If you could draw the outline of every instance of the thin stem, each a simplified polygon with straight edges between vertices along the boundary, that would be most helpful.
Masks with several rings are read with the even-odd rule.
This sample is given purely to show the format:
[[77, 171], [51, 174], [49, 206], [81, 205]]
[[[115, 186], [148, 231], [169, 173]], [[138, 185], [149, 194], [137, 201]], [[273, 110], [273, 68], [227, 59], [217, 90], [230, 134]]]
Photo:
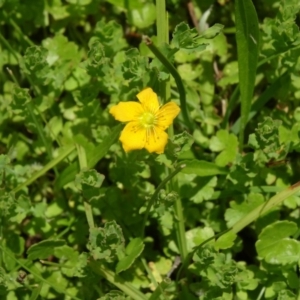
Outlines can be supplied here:
[[[85, 169], [87, 169], [87, 160], [85, 151], [83, 147], [77, 144], [76, 145], [79, 161], [80, 169], [81, 171]], [[95, 227], [94, 222], [93, 214], [92, 210], [92, 206], [84, 199], [84, 207], [86, 216], [88, 223], [90, 229]]]
[[11, 24], [14, 29], [18, 32], [21, 38], [29, 44], [27, 45], [33, 46], [35, 45], [22, 31], [15, 21], [11, 18], [13, 17], [7, 16], [9, 15], [5, 12], [7, 11], [4, 11], [2, 12], [7, 22]]
[[[181, 259], [183, 260], [187, 257], [188, 253], [187, 246], [185, 231], [185, 222], [183, 213], [183, 209], [180, 197], [178, 196], [175, 201], [175, 208], [174, 206], [175, 212], [175, 226], [177, 241], [179, 249], [179, 251], [181, 255]], [[176, 191], [178, 191], [178, 182], [179, 181], [175, 180], [171, 182], [171, 188]]]
[[263, 299], [262, 298], [266, 289], [266, 287], [263, 287], [260, 292], [257, 298], [257, 300]]
[[161, 182], [153, 194], [148, 203], [145, 214], [142, 226], [141, 235], [141, 237], [144, 237], [144, 232], [146, 223], [151, 209], [157, 197], [160, 190], [176, 175], [186, 166], [183, 164], [178, 167]]
[[116, 274], [112, 271], [105, 267], [102, 262], [98, 261], [93, 261], [91, 260], [88, 264], [91, 269], [97, 274], [100, 275], [121, 290], [127, 295], [133, 299], [136, 300], [147, 300], [148, 298], [142, 293], [138, 290], [132, 285], [124, 280], [121, 276]]
[[[192, 129], [187, 110], [186, 101], [186, 96], [184, 86], [180, 76], [176, 69], [166, 57], [155, 46], [149, 38], [146, 39], [146, 43], [151, 51], [153, 52], [160, 61], [169, 71], [174, 78], [177, 85], [180, 97], [181, 107], [186, 125], [191, 129]], [[181, 202], [179, 195], [176, 199], [174, 207], [175, 215], [175, 230], [177, 243], [182, 259], [186, 257], [187, 251], [185, 232], [185, 227]], [[157, 34], [158, 45], [161, 46], [169, 42], [168, 19], [165, 0], [156, 0]], [[166, 188], [168, 192], [174, 191], [178, 193], [178, 183], [176, 179], [172, 174], [176, 173], [177, 169], [172, 173], [170, 175], [170, 170], [166, 168], [167, 177], [172, 176], [169, 181]], [[164, 104], [169, 99], [170, 93], [170, 83], [160, 82], [160, 90], [162, 99]], [[146, 221], [152, 205], [151, 201], [150, 201], [146, 212], [143, 227], [143, 234]], [[171, 139], [174, 135], [174, 131], [173, 126], [169, 126], [168, 132]], [[157, 289], [153, 296], [161, 291]], [[156, 199], [156, 195], [154, 195], [153, 202]]]
[[284, 50], [280, 52], [274, 54], [268, 57], [267, 57], [259, 62], [258, 61], [257, 67], [259, 67], [273, 59], [279, 57], [281, 55], [285, 54], [286, 52], [296, 50], [300, 48], [300, 45], [296, 45], [298, 46], [295, 46], [291, 48], [287, 48]]
[[0, 39], [2, 43], [6, 46], [8, 50], [10, 50], [11, 53], [17, 61], [18, 62], [19, 62], [19, 58], [17, 54], [11, 46], [9, 42], [7, 42], [7, 41], [0, 32]]

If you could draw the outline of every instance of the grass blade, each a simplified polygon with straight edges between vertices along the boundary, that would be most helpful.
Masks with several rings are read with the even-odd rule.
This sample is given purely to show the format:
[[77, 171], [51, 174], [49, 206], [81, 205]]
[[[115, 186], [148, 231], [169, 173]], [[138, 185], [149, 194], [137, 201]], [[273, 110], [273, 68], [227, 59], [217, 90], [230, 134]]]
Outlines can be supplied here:
[[244, 131], [248, 120], [248, 116], [250, 112], [251, 103], [255, 82], [256, 70], [258, 59], [258, 53], [259, 31], [257, 14], [254, 6], [251, 0], [236, 0], [235, 3], [236, 25], [236, 36], [238, 55], [239, 79], [239, 83], [241, 98], [241, 123], [239, 139], [240, 145], [240, 152], [242, 149], [244, 138]]

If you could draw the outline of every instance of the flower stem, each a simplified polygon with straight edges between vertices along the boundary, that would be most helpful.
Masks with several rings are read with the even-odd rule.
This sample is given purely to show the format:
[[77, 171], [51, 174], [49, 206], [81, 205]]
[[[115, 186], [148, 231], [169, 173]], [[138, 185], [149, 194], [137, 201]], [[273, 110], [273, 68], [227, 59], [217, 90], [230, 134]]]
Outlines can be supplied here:
[[[88, 167], [87, 162], [86, 154], [84, 148], [80, 145], [76, 144], [77, 151], [79, 160], [80, 170], [88, 169], [86, 168]], [[85, 212], [89, 227], [91, 229], [95, 227], [94, 222], [92, 208], [92, 207], [84, 198], [84, 206]]]
[[176, 175], [186, 166], [183, 164], [178, 167], [163, 180], [156, 189], [149, 201], [147, 206], [143, 222], [142, 227], [141, 233], [141, 237], [145, 236], [144, 235], [145, 226], [150, 212], [152, 206], [157, 198], [159, 191]]
[[[180, 97], [181, 109], [186, 125], [192, 130], [192, 126], [187, 111], [185, 90], [180, 76], [175, 67], [171, 63], [152, 42], [147, 36], [145, 39], [146, 44], [153, 53], [168, 70], [174, 78], [177, 86]], [[182, 260], [186, 257], [188, 253], [187, 251], [184, 220], [182, 206], [180, 197], [177, 197], [174, 208], [175, 212], [175, 229], [177, 242]], [[158, 46], [169, 43], [168, 21], [165, 0], [156, 0], [156, 14], [157, 36]], [[148, 217], [151, 208], [157, 196], [159, 191], [166, 182], [167, 184], [167, 192], [174, 191], [178, 193], [178, 182], [174, 176], [181, 170], [183, 166], [181, 166], [170, 173], [170, 169], [166, 168], [167, 178], [160, 184], [149, 202], [146, 212], [143, 225], [143, 234], [146, 221]], [[170, 95], [170, 85], [165, 82], [160, 82], [160, 90], [163, 103], [166, 103], [168, 98], [167, 95]], [[169, 126], [168, 132], [171, 139], [174, 135], [173, 126]]]

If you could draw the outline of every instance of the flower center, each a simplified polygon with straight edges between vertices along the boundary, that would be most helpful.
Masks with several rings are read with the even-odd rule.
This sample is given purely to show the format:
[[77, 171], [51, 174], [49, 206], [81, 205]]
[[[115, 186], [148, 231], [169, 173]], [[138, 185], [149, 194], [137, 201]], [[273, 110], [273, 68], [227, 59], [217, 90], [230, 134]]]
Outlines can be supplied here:
[[154, 126], [156, 122], [155, 123], [156, 119], [155, 121], [155, 115], [153, 113], [149, 112], [145, 112], [141, 115], [140, 120], [141, 125], [145, 128], [148, 128]]

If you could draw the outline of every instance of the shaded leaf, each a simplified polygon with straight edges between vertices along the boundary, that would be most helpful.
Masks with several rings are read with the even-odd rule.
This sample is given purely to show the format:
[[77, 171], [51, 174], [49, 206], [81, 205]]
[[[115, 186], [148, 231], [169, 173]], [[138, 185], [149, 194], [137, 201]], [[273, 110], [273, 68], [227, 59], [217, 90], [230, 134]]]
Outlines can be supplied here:
[[199, 160], [187, 160], [179, 162], [181, 165], [185, 165], [185, 167], [180, 171], [187, 174], [195, 174], [202, 177], [208, 176], [212, 176], [220, 174], [227, 174], [227, 170], [224, 168], [220, 167], [213, 163], [205, 161]]
[[142, 239], [140, 238], [133, 238], [127, 246], [125, 252], [126, 256], [119, 261], [116, 267], [116, 273], [119, 273], [126, 270], [131, 267], [132, 263], [133, 264], [137, 257], [139, 257], [143, 250], [145, 246]]
[[33, 245], [27, 250], [28, 258], [28, 259], [32, 260], [39, 259], [46, 259], [50, 256], [54, 254], [55, 248], [60, 247], [65, 245], [65, 241], [63, 240], [44, 240], [40, 242]]

